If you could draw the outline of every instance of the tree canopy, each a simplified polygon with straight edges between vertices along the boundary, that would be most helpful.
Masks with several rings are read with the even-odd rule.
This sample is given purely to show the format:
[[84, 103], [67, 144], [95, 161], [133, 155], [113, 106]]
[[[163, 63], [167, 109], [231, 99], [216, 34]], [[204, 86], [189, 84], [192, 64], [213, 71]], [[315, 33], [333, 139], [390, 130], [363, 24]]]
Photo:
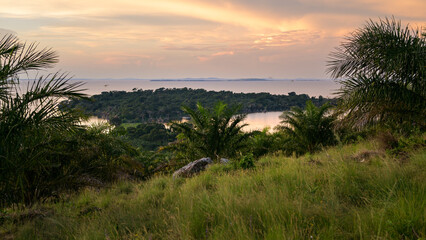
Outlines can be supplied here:
[[183, 135], [183, 143], [190, 148], [200, 157], [210, 157], [211, 159], [219, 161], [223, 157], [227, 158], [236, 156], [239, 150], [245, 145], [245, 140], [251, 135], [240, 130], [247, 125], [242, 123], [246, 115], [238, 113], [239, 106], [228, 107], [227, 105], [222, 102], [217, 102], [213, 109], [204, 108], [201, 104], [197, 104], [197, 108], [195, 110], [185, 106], [181, 109], [191, 117], [190, 121], [181, 123], [175, 121], [172, 125], [172, 128]]
[[320, 107], [317, 107], [309, 100], [306, 105], [306, 109], [304, 110], [298, 107], [293, 107], [290, 112], [286, 112], [281, 116], [282, 120], [280, 128], [289, 135], [290, 139], [287, 143], [287, 151], [293, 151], [298, 154], [302, 154], [306, 152], [314, 152], [320, 149], [321, 147], [331, 145], [336, 142], [333, 131], [333, 122], [336, 118], [328, 112], [331, 106], [329, 104], [325, 104]]
[[270, 111], [281, 111], [288, 110], [293, 106], [304, 107], [306, 101], [310, 99], [317, 105], [322, 105], [331, 99], [311, 97], [305, 94], [296, 94], [293, 92], [288, 95], [273, 95], [269, 93], [234, 93], [230, 91], [209, 91], [202, 89], [192, 89], [188, 88], [176, 89], [169, 89], [162, 88], [154, 90], [136, 90], [132, 92], [119, 91], [105, 92], [101, 94], [92, 96], [89, 101], [85, 100], [73, 100], [63, 105], [72, 108], [82, 109], [87, 114], [93, 115], [110, 120], [117, 119], [124, 123], [161, 122], [168, 122], [174, 120], [181, 120], [182, 117], [188, 116], [181, 108], [182, 104], [194, 109], [199, 101], [204, 107], [213, 108], [217, 101], [223, 101], [231, 105], [242, 105], [238, 113], [248, 113]]

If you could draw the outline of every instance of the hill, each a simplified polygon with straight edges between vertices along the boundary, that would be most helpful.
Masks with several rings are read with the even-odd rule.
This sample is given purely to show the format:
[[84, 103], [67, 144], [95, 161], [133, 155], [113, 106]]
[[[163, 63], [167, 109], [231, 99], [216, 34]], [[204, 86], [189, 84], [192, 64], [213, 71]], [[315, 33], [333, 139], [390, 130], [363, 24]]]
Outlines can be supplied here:
[[189, 179], [174, 179], [169, 176], [159, 176], [143, 183], [122, 182], [104, 190], [89, 189], [64, 201], [37, 205], [25, 210], [5, 209], [1, 214], [0, 237], [22, 239], [373, 239], [418, 239], [426, 237], [426, 216], [425, 212], [426, 186], [426, 152], [424, 147], [409, 152], [401, 158], [381, 150], [377, 142], [373, 141], [327, 149], [320, 153], [299, 158], [288, 158], [278, 155], [261, 158], [252, 170], [235, 170], [232, 165], [212, 165], [206, 172]]

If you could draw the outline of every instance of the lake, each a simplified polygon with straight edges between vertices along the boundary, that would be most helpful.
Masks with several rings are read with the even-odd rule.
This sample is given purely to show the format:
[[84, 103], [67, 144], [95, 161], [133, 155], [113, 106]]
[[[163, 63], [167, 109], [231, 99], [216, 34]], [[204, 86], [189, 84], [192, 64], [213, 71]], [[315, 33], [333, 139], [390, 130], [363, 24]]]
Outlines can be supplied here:
[[245, 131], [262, 130], [266, 127], [269, 127], [271, 132], [272, 130], [273, 132], [273, 128], [280, 124], [281, 119], [279, 117], [284, 112], [267, 112], [263, 113], [254, 113], [248, 114], [246, 120], [243, 122], [249, 125], [243, 128]]
[[[248, 126], [244, 127], [243, 130], [249, 132], [249, 131], [258, 130], [262, 130], [266, 127], [269, 127], [272, 132], [276, 126], [280, 124], [281, 119], [280, 121], [279, 116], [284, 112], [266, 112], [262, 113], [253, 113], [247, 114], [247, 116], [243, 123], [248, 124]], [[96, 117], [91, 117], [86, 121], [82, 122], [83, 125], [100, 125], [108, 123], [108, 121], [107, 120]]]
[[[104, 91], [132, 91], [134, 88], [146, 90], [150, 89], [154, 90], [160, 88], [180, 88], [205, 89], [209, 91], [230, 91], [238, 93], [253, 93], [268, 92], [272, 94], [287, 94], [290, 92], [295, 92], [298, 94], [307, 94], [310, 96], [336, 97], [332, 94], [340, 87], [337, 83], [332, 80], [246, 80], [228, 80], [224, 79], [216, 80], [140, 80], [133, 79], [111, 80], [83, 80], [73, 79], [72, 82], [81, 81], [85, 82], [86, 93], [90, 95], [99, 94]], [[250, 124], [244, 128], [245, 131], [260, 130], [266, 127], [275, 128], [280, 122], [279, 117], [283, 112], [267, 112], [265, 113], [254, 113], [248, 114], [244, 123]], [[90, 122], [98, 122], [97, 118], [92, 118]]]
[[146, 90], [150, 89], [154, 90], [160, 88], [181, 88], [204, 89], [211, 91], [231, 91], [237, 93], [254, 93], [267, 92], [273, 94], [283, 94], [287, 95], [290, 92], [295, 92], [298, 94], [307, 94], [310, 96], [336, 97], [332, 94], [339, 88], [339, 84], [332, 80], [262, 80], [258, 81], [252, 80], [209, 80], [205, 81], [187, 80], [136, 80], [132, 79], [128, 80], [125, 79], [121, 80], [81, 80], [75, 79], [74, 81], [81, 81], [85, 82], [84, 88], [88, 90], [84, 92], [90, 95], [99, 94], [104, 91], [132, 91], [134, 88]]

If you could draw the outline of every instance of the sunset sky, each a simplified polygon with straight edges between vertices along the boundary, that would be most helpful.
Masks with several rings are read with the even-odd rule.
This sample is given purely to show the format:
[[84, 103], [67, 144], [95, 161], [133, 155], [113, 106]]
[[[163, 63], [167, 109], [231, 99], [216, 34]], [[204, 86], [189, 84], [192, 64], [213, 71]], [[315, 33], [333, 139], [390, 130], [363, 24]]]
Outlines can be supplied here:
[[327, 56], [343, 39], [345, 35], [360, 27], [370, 18], [375, 19], [393, 16], [413, 26], [426, 26], [426, 0], [225, 0], [52, 0], [0, 0], [0, 34], [15, 33], [21, 40], [30, 42], [37, 41], [41, 47], [51, 47], [59, 53], [60, 57], [59, 69], [70, 72], [77, 78], [186, 78], [207, 77], [240, 78], [254, 77], [282, 79], [297, 78], [328, 78], [325, 72]]

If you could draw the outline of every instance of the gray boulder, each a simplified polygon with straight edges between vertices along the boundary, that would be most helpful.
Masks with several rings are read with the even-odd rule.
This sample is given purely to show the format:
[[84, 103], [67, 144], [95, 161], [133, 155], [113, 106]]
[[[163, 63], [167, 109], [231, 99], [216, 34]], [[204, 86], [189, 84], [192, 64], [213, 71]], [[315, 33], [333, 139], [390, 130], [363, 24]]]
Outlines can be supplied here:
[[221, 158], [220, 161], [221, 164], [228, 164], [230, 162], [229, 159], [223, 158]]
[[205, 170], [205, 169], [208, 164], [212, 164], [214, 162], [209, 158], [201, 158], [201, 159], [194, 161], [190, 163], [179, 169], [173, 173], [173, 178], [182, 177], [190, 177], [197, 173], [202, 171]]

